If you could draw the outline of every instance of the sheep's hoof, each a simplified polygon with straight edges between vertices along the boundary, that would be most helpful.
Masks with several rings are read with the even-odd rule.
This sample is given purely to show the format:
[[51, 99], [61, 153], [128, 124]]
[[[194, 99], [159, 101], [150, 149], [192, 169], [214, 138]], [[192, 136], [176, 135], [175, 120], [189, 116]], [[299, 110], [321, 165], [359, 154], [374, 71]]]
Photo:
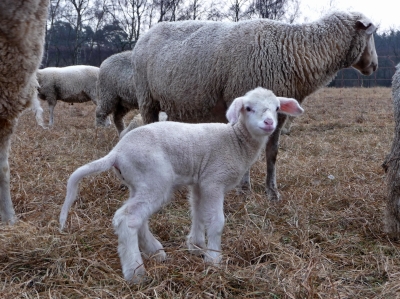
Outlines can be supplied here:
[[239, 196], [241, 194], [245, 194], [247, 195], [251, 193], [252, 189], [251, 182], [247, 180], [242, 179], [241, 183], [237, 186], [236, 191], [236, 192]]
[[266, 191], [267, 196], [269, 199], [269, 200], [273, 201], [277, 201], [281, 200], [281, 197], [278, 191], [276, 190], [278, 189], [267, 188]]
[[204, 248], [206, 247], [204, 243], [203, 246], [201, 246], [194, 244], [193, 243], [188, 241], [187, 244], [189, 250], [189, 254], [190, 253], [194, 255], [202, 257], [203, 256], [204, 256]]
[[290, 135], [290, 128], [285, 128], [284, 126], [281, 130], [281, 135]]

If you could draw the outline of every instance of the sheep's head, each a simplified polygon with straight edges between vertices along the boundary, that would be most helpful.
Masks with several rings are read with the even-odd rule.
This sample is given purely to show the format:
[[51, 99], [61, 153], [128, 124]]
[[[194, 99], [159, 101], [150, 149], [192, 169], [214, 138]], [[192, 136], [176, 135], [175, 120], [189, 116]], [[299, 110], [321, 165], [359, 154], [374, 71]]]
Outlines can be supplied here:
[[366, 44], [364, 49], [358, 60], [351, 66], [356, 69], [364, 75], [371, 75], [377, 69], [378, 65], [378, 59], [375, 47], [373, 34], [376, 30], [376, 28], [367, 18], [356, 21], [356, 30], [362, 31], [363, 35], [366, 40]]
[[231, 124], [235, 124], [239, 119], [243, 121], [249, 132], [254, 136], [268, 136], [272, 134], [276, 128], [278, 121], [277, 112], [293, 116], [297, 116], [303, 113], [303, 110], [295, 99], [282, 97], [276, 97], [272, 91], [259, 87], [258, 87], [248, 92], [242, 97], [236, 98], [232, 103], [228, 109], [226, 116], [228, 120]]

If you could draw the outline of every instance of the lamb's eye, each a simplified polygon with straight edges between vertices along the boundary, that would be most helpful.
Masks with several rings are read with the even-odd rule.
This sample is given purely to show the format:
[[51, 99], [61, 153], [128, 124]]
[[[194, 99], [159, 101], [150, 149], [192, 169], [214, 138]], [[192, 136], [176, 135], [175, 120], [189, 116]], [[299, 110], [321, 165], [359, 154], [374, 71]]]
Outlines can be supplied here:
[[279, 105], [276, 109], [277, 112], [280, 108]]
[[246, 107], [246, 111], [250, 112], [251, 110], [251, 108], [250, 107]]

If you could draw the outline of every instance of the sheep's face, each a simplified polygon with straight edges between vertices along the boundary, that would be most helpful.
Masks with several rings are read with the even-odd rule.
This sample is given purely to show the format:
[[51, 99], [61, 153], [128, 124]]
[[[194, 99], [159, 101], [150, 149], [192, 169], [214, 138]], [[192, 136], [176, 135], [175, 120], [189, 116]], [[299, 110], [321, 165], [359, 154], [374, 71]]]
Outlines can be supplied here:
[[270, 136], [275, 130], [278, 122], [277, 117], [278, 112], [280, 112], [294, 116], [301, 114], [303, 110], [299, 105], [297, 101], [293, 99], [280, 97], [275, 96], [272, 91], [259, 87], [248, 92], [245, 96], [235, 99], [227, 111], [227, 117], [230, 123], [236, 123], [241, 118], [247, 129], [254, 137], [261, 136]]
[[361, 30], [365, 30], [366, 45], [363, 52], [358, 60], [351, 66], [364, 75], [371, 75], [377, 69], [378, 65], [378, 58], [375, 47], [373, 34], [377, 28], [371, 23], [366, 23], [360, 21], [358, 25]]

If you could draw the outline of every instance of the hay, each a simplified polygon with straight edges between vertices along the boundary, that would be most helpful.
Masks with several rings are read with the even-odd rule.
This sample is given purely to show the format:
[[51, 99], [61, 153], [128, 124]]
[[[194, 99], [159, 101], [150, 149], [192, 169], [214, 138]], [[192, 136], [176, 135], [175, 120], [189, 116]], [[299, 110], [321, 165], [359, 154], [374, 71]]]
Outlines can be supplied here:
[[223, 263], [220, 268], [210, 267], [198, 257], [188, 254], [184, 243], [190, 222], [185, 190], [175, 193], [175, 200], [151, 218], [151, 229], [164, 246], [169, 259], [163, 263], [145, 259], [149, 279], [137, 286], [129, 285], [123, 280], [117, 252], [117, 239], [110, 224], [113, 215], [127, 197], [127, 192], [111, 171], [82, 181], [79, 200], [71, 209], [67, 223], [68, 227], [62, 234], [58, 229], [58, 217], [65, 194], [66, 181], [71, 173], [79, 166], [104, 155], [118, 142], [114, 128], [96, 129], [94, 125], [95, 107], [90, 103], [77, 104], [81, 113], [69, 113], [69, 105], [60, 102], [55, 111], [57, 121], [52, 129], [44, 130], [37, 126], [32, 112], [27, 112], [21, 117], [16, 134], [13, 139], [10, 158], [12, 197], [19, 220], [14, 227], [0, 226], [0, 298], [398, 298], [400, 291], [400, 244], [388, 238], [383, 231], [383, 215], [386, 193], [385, 174], [381, 165], [390, 148], [393, 135], [393, 111], [389, 88], [349, 89], [324, 89], [309, 97], [304, 104], [307, 113], [294, 122], [291, 135], [281, 137], [277, 179], [283, 200], [277, 203], [266, 201], [264, 194], [264, 162], [262, 158], [251, 170], [253, 192], [250, 196], [238, 195], [233, 191], [227, 195], [225, 204], [226, 224], [222, 239]]

